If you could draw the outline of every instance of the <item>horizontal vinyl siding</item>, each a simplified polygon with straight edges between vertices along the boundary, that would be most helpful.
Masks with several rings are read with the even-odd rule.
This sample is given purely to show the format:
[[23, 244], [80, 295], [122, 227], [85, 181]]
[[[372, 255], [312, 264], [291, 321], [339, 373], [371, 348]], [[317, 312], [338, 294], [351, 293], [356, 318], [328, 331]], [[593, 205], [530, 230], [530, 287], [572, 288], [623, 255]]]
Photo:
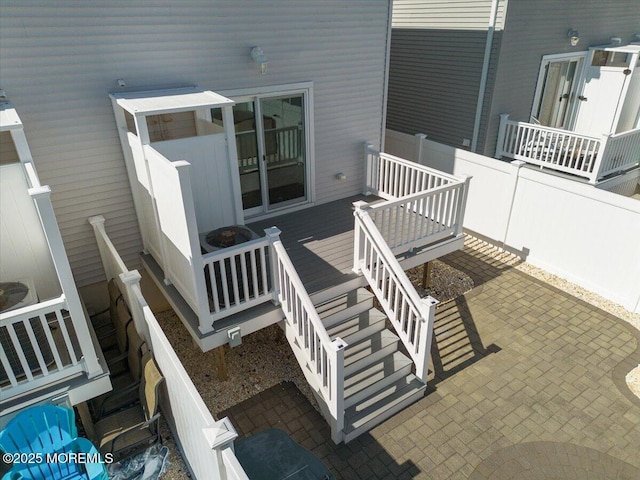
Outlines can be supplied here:
[[461, 146], [464, 137], [471, 140], [472, 136], [479, 84], [481, 75], [486, 31], [458, 31], [423, 29], [393, 29], [391, 46], [387, 122], [387, 128], [410, 134], [425, 133], [429, 139], [454, 146]]
[[[393, 28], [404, 28], [413, 29], [417, 28], [455, 30], [486, 30], [493, 0], [394, 0], [393, 7]], [[496, 28], [503, 29], [507, 0], [499, 0], [496, 21]]]
[[[487, 118], [484, 153], [490, 156], [494, 154], [500, 113], [509, 113], [512, 120], [529, 120], [541, 61], [544, 55], [587, 51], [589, 46], [608, 44], [611, 36], [620, 36], [624, 44], [634, 41], [634, 34], [638, 33], [640, 25], [640, 2], [636, 0], [620, 0], [609, 2], [598, 0], [517, 0], [509, 3], [505, 28], [501, 42], [499, 63], [497, 67], [490, 112]], [[570, 28], [578, 29], [580, 36], [580, 41], [577, 47], [571, 47], [566, 34]]]
[[[306, 1], [162, 1], [16, 1], [0, 0], [0, 82], [21, 116], [41, 180], [53, 189], [52, 199], [76, 280], [81, 286], [101, 280], [103, 276], [93, 233], [85, 218], [100, 213], [107, 218], [106, 229], [130, 268], [138, 266], [137, 254], [142, 246], [108, 92], [117, 89], [116, 79], [123, 78], [131, 88], [189, 84], [217, 91], [313, 81], [314, 91], [315, 173], [317, 202], [326, 202], [354, 194], [362, 190], [362, 142], [380, 145], [389, 7], [389, 0], [361, 1], [324, 0]], [[260, 45], [269, 61], [268, 74], [261, 76], [249, 55], [250, 47]], [[346, 173], [347, 181], [336, 181], [335, 173]]]

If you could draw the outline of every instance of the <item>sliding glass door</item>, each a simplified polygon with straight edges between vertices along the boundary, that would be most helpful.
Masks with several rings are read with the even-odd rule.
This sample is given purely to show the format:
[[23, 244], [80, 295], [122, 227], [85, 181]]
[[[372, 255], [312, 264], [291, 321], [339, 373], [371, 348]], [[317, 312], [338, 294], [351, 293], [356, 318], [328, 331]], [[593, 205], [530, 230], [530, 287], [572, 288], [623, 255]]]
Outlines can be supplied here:
[[238, 100], [233, 109], [243, 207], [247, 216], [252, 216], [308, 201], [309, 196], [308, 175], [308, 154], [306, 144], [307, 112], [305, 92], [287, 95], [246, 97]]

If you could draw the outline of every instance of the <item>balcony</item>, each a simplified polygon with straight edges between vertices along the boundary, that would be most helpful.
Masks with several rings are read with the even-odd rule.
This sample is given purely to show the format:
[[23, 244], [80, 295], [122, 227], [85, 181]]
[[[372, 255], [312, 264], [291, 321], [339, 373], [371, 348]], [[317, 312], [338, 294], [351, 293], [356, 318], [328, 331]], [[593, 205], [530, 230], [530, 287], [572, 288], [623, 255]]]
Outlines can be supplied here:
[[594, 184], [638, 166], [640, 161], [640, 128], [620, 133], [603, 135], [601, 139], [561, 129], [535, 124], [510, 120], [508, 114], [502, 114], [500, 124], [496, 152], [496, 158], [506, 157], [587, 179], [589, 183]]

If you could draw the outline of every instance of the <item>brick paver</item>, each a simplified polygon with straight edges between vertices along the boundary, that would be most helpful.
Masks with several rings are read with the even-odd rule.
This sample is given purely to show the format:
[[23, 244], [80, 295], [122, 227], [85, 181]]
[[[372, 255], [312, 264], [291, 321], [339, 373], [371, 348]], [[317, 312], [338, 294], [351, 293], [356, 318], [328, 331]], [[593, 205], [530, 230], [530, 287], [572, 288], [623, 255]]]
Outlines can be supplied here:
[[426, 397], [349, 444], [336, 446], [331, 442], [328, 425], [291, 383], [279, 385], [219, 415], [228, 415], [243, 436], [272, 426], [288, 431], [296, 441], [314, 452], [340, 479], [399, 478], [413, 479], [486, 478], [639, 479], [640, 471], [640, 401], [628, 390], [623, 376], [640, 362], [640, 334], [621, 320], [514, 269], [466, 249], [444, 257], [444, 261], [470, 275], [479, 286], [467, 294], [439, 307], [434, 331], [433, 374]]

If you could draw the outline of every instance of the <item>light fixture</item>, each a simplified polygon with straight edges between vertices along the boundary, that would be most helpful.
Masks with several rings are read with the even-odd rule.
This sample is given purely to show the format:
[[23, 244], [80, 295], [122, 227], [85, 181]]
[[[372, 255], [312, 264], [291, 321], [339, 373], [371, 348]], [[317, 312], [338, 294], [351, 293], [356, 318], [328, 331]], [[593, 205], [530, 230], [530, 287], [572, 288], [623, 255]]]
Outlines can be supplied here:
[[571, 46], [576, 46], [579, 42], [580, 39], [578, 30], [570, 29], [567, 34], [567, 35], [570, 39]]
[[610, 40], [611, 44], [615, 45], [619, 45], [623, 42], [622, 41], [621, 37], [614, 37], [616, 36], [610, 38]]
[[262, 50], [259, 46], [257, 46], [252, 48], [250, 53], [252, 58], [258, 65], [260, 74], [264, 75], [267, 71], [268, 62]]

